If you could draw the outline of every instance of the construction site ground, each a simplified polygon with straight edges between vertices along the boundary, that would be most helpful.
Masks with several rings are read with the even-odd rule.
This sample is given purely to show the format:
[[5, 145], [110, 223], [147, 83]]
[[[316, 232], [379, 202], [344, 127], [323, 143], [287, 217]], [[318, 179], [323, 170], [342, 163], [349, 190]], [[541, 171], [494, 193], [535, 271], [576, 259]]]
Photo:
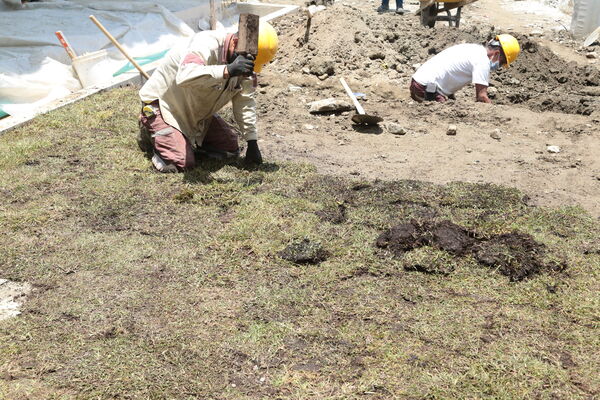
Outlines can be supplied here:
[[[343, 0], [314, 15], [306, 42], [306, 18], [300, 12], [276, 20], [281, 48], [274, 63], [266, 67], [258, 82], [259, 142], [266, 162], [258, 167], [235, 161], [204, 160], [199, 167], [180, 174], [158, 174], [137, 146], [139, 100], [136, 86], [105, 91], [45, 115], [0, 137], [0, 359], [0, 399], [565, 399], [594, 399], [600, 396], [599, 365], [600, 277], [600, 163], [598, 156], [600, 72], [587, 51], [542, 16], [514, 14], [509, 1], [481, 0], [464, 9], [461, 28], [421, 28], [417, 15], [376, 14], [377, 2]], [[479, 43], [508, 29], [518, 37], [524, 51], [512, 67], [492, 76], [492, 105], [475, 103], [473, 89], [466, 88], [447, 104], [412, 102], [407, 87], [416, 66], [447, 46], [465, 41]], [[332, 97], [349, 102], [338, 79], [344, 76], [354, 91], [364, 93], [364, 108], [385, 118], [379, 127], [353, 126], [351, 111], [322, 115], [309, 114], [308, 103]], [[456, 125], [456, 135], [447, 135], [449, 125]], [[548, 152], [548, 146], [559, 146], [559, 153]]]
[[[583, 51], [577, 52], [578, 42], [570, 43], [567, 31], [557, 33], [548, 27], [560, 26], [556, 21], [533, 15], [519, 15], [502, 8], [503, 3], [482, 0], [464, 8], [462, 26], [459, 30], [446, 27], [448, 23], [438, 22], [434, 30], [421, 27], [417, 16], [377, 15], [374, 2], [346, 1], [315, 15], [308, 43], [299, 45], [305, 33], [306, 19], [297, 15], [279, 20], [278, 26], [282, 32], [282, 56], [261, 78], [261, 130], [267, 154], [272, 158], [312, 162], [324, 173], [376, 179], [417, 179], [441, 183], [454, 181], [487, 182], [515, 186], [530, 196], [532, 204], [581, 206], [596, 216], [600, 216], [600, 166], [598, 133], [600, 129], [600, 77], [597, 62], [592, 64]], [[493, 106], [475, 103], [474, 88], [467, 87], [457, 95], [457, 100], [444, 105], [415, 103], [409, 96], [408, 88], [415, 64], [421, 64], [433, 54], [455, 43], [486, 41], [492, 32], [522, 34], [523, 53], [511, 70], [493, 78], [492, 84], [497, 90]], [[401, 136], [390, 134], [383, 123], [381, 129], [358, 131], [347, 115], [315, 117], [308, 114], [306, 103], [330, 97], [348, 100], [338, 78], [345, 77], [353, 91], [366, 94], [365, 109], [401, 126], [407, 134]], [[324, 80], [306, 71], [313, 68], [318, 74], [328, 62], [335, 65], [333, 75]], [[457, 124], [457, 136], [445, 135], [449, 124]], [[562, 151], [558, 154], [548, 154], [548, 145], [558, 145]], [[546, 26], [543, 38], [531, 35], [530, 31], [540, 31], [539, 26]], [[589, 70], [592, 85], [586, 85]], [[561, 55], [549, 51], [548, 44]], [[580, 113], [595, 113], [593, 118]], [[489, 137], [496, 131], [498, 139]], [[407, 3], [413, 10], [419, 6]]]

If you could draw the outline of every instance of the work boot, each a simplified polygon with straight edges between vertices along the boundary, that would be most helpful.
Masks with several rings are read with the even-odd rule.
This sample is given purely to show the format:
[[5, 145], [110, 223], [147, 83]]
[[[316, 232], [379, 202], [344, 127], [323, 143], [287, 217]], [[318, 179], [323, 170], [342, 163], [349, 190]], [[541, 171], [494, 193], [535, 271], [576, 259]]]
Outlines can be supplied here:
[[174, 173], [179, 172], [177, 168], [174, 164], [170, 163], [170, 164], [166, 163], [155, 151], [152, 157], [152, 163], [156, 169], [158, 171], [164, 173]]

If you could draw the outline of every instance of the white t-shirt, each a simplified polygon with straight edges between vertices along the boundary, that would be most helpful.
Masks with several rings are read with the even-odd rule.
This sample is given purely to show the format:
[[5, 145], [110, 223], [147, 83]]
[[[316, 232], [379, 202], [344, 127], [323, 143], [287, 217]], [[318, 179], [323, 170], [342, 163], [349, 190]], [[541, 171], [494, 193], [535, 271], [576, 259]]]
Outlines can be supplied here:
[[412, 78], [418, 83], [426, 87], [428, 83], [435, 83], [441, 93], [447, 96], [453, 94], [465, 86], [470, 83], [489, 86], [490, 66], [486, 48], [482, 45], [474, 44], [459, 44], [446, 49], [436, 55], [424, 63], [415, 73]]

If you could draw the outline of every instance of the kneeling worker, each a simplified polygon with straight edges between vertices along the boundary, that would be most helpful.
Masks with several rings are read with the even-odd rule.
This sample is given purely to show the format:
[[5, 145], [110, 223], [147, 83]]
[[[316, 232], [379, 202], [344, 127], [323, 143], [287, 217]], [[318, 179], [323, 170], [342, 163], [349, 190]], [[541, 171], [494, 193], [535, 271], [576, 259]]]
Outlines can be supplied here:
[[224, 156], [237, 156], [239, 152], [237, 133], [216, 113], [231, 101], [234, 117], [247, 144], [246, 161], [261, 164], [262, 158], [257, 142], [255, 91], [257, 75], [265, 64], [272, 60], [277, 50], [278, 38], [274, 29], [269, 23], [261, 21], [259, 27], [259, 40], [257, 57], [236, 54], [237, 35], [219, 31], [204, 31], [196, 34], [186, 42], [172, 49], [139, 92], [143, 105], [140, 121], [140, 136], [138, 143], [142, 149], [153, 153], [152, 163], [160, 172], [175, 172], [196, 167], [196, 150]]
[[476, 101], [480, 102], [491, 103], [487, 91], [489, 84], [490, 72], [496, 70], [501, 66], [506, 68], [515, 61], [520, 52], [520, 47], [517, 39], [508, 34], [501, 34], [488, 42], [486, 46], [475, 44], [459, 44], [444, 50], [427, 61], [416, 71], [412, 78], [410, 89], [411, 97], [418, 102], [425, 100], [433, 100], [444, 103], [448, 97], [452, 98], [457, 91], [470, 83], [475, 84]]

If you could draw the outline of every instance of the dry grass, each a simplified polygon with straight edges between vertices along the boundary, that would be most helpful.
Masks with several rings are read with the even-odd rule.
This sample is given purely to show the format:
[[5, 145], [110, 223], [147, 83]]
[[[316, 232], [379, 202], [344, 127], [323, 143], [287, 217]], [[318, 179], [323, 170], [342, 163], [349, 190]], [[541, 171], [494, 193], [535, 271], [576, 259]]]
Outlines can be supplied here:
[[[516, 190], [492, 186], [460, 184], [440, 186], [417, 182], [356, 183], [320, 176], [309, 166], [272, 162], [252, 171], [235, 165], [209, 164], [183, 175], [157, 175], [134, 143], [136, 99], [133, 88], [106, 92], [37, 119], [31, 124], [0, 137], [0, 277], [33, 283], [36, 288], [20, 317], [0, 322], [0, 399], [260, 399], [392, 399], [520, 398], [589, 399], [600, 395], [599, 371], [600, 249], [598, 223], [579, 209], [550, 210], [527, 207]], [[380, 232], [399, 222], [425, 218], [448, 219], [483, 236], [515, 231], [528, 233], [547, 247], [547, 257], [568, 264], [564, 272], [546, 272], [517, 283], [467, 257], [457, 257], [427, 246], [397, 258], [373, 246]], [[277, 254], [290, 243], [304, 238], [321, 243], [329, 258], [320, 264], [293, 264]], [[449, 274], [427, 274], [405, 268], [417, 262], [449, 270]]]

